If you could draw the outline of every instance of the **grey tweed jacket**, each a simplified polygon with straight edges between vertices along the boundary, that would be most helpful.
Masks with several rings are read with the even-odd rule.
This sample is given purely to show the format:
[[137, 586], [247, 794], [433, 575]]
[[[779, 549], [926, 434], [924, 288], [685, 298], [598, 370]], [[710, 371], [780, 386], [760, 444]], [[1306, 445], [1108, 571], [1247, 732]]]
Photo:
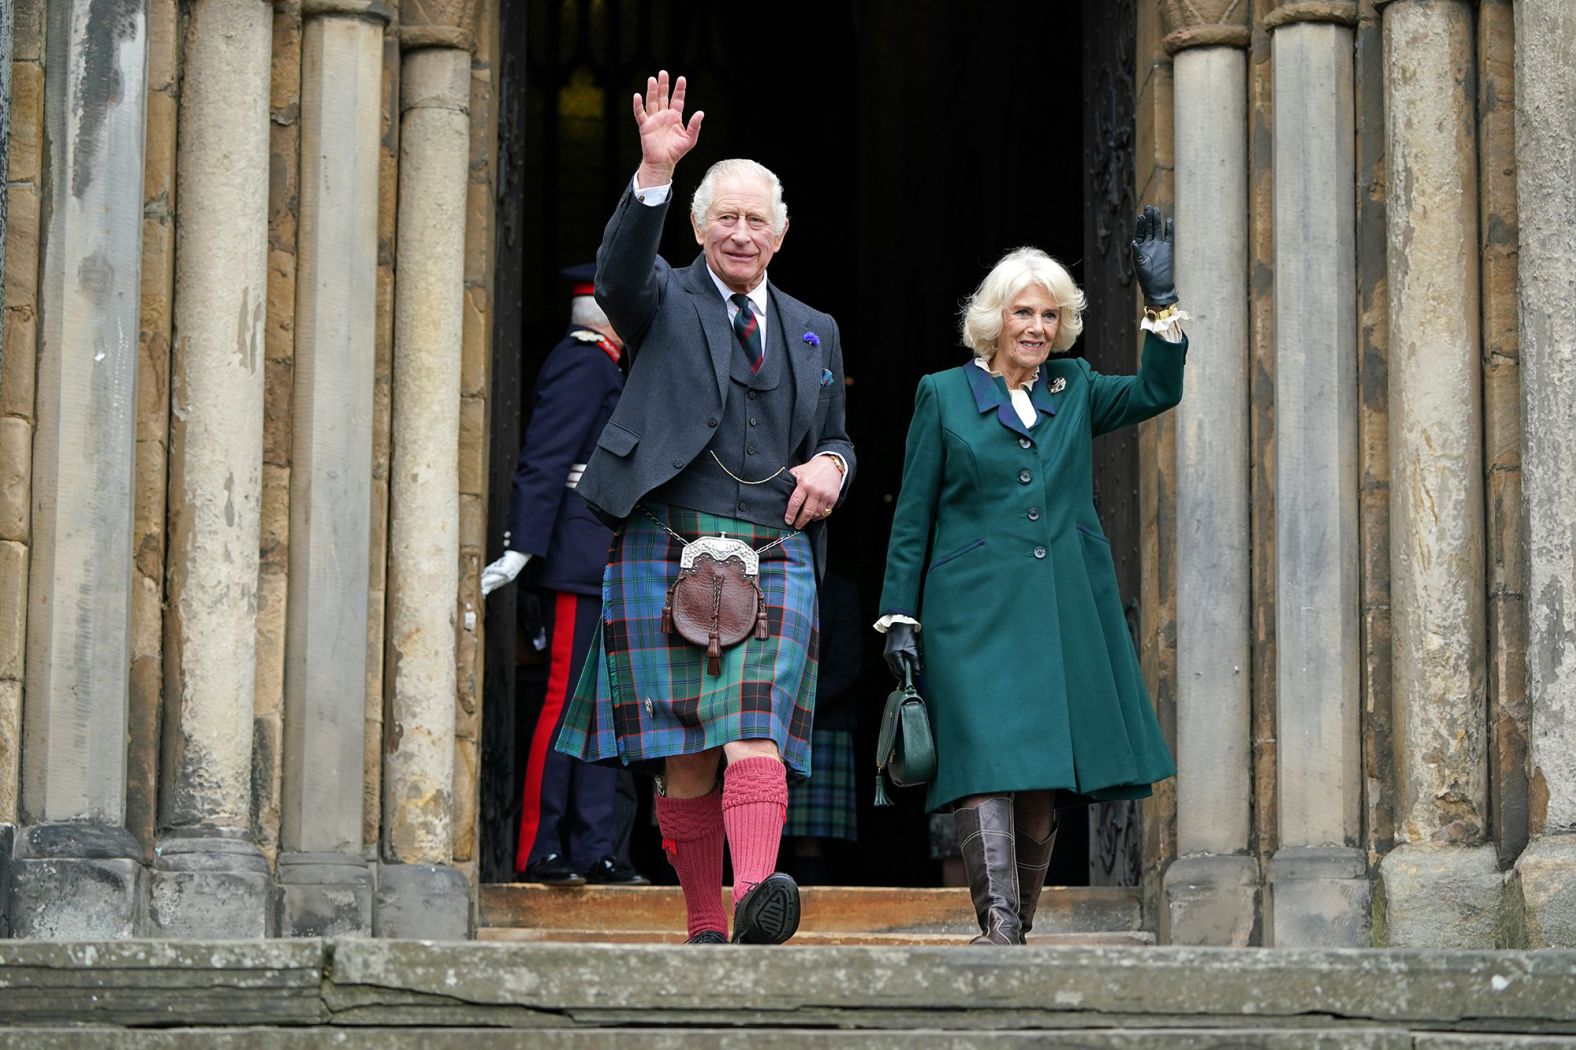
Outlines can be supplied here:
[[[685, 269], [673, 269], [656, 253], [668, 205], [646, 206], [627, 187], [607, 227], [597, 255], [596, 298], [624, 342], [632, 365], [624, 392], [589, 461], [577, 491], [608, 518], [625, 519], [643, 496], [667, 482], [703, 454], [714, 432], [707, 420], [719, 417], [735, 385], [729, 379], [732, 358], [738, 351], [725, 304], [709, 274], [703, 254]], [[848, 467], [839, 503], [846, 498], [855, 473], [855, 453], [845, 429], [844, 367], [838, 328], [831, 316], [813, 309], [769, 284], [769, 307], [788, 345], [767, 350], [787, 354], [795, 397], [787, 446], [795, 450], [790, 467], [825, 451], [841, 455]], [[825, 566], [824, 525], [816, 522], [806, 530], [815, 548], [818, 571]]]

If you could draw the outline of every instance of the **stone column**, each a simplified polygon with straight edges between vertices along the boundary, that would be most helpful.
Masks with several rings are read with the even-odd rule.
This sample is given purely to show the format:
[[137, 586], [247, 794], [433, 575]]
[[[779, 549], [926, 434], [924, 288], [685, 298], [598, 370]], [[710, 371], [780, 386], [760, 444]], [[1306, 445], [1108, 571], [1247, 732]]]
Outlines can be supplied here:
[[21, 810], [10, 905], [12, 936], [76, 938], [126, 937], [142, 932], [145, 889], [140, 846], [124, 826], [130, 643], [130, 597], [147, 33], [141, 4], [63, 0], [47, 8], [45, 118], [47, 150], [38, 332], [37, 429], [33, 444], [32, 564], [30, 576]]
[[262, 447], [263, 329], [266, 294], [269, 98], [272, 9], [269, 0], [198, 0], [188, 10], [180, 107], [177, 167], [176, 277], [170, 432], [169, 534], [159, 846], [149, 911], [154, 933], [191, 938], [266, 937], [273, 890], [268, 864], [250, 837], [250, 801]]
[[1391, 488], [1392, 697], [1396, 735], [1396, 846], [1380, 864], [1383, 920], [1375, 939], [1394, 946], [1441, 948], [1492, 947], [1499, 941], [1503, 879], [1487, 831], [1487, 734], [1479, 282], [1473, 5], [1466, 0], [1401, 0], [1383, 8], [1387, 178], [1389, 381]]
[[1576, 549], [1571, 530], [1576, 517], [1576, 433], [1571, 406], [1576, 403], [1576, 333], [1569, 321], [1570, 276], [1576, 272], [1576, 241], [1568, 218], [1576, 212], [1576, 147], [1576, 9], [1566, 0], [1520, 0], [1515, 4], [1517, 111], [1516, 146], [1517, 189], [1522, 215], [1519, 265], [1523, 440], [1523, 500], [1527, 546], [1527, 672], [1531, 706], [1529, 823], [1533, 839], [1515, 866], [1530, 947], [1576, 947]]
[[382, 40], [387, 8], [374, 0], [307, 0], [303, 7], [300, 176], [286, 641], [284, 757], [279, 868], [282, 936], [365, 935], [371, 932], [373, 877], [362, 850], [362, 781], [370, 513], [372, 405]]
[[[0, 176], [8, 171], [10, 128], [10, 109], [12, 74], [12, 40], [14, 20], [13, 0], [0, 0]], [[7, 194], [0, 191], [0, 288], [4, 288], [5, 264], [5, 241], [7, 206]], [[3, 347], [0, 347], [0, 383], [3, 383]]]
[[465, 208], [468, 182], [470, 57], [466, 14], [434, 3], [419, 10], [434, 21], [407, 21], [401, 25], [402, 63], [397, 275], [391, 458], [386, 692], [390, 699], [385, 739], [382, 841], [376, 931], [379, 936], [463, 939], [469, 927], [469, 884], [452, 865], [459, 517], [460, 354], [464, 289]]
[[1299, 2], [1279, 6], [1265, 21], [1273, 33], [1275, 119], [1274, 176], [1274, 292], [1276, 307], [1276, 596], [1279, 847], [1270, 862], [1265, 941], [1280, 946], [1366, 946], [1369, 942], [1369, 891], [1364, 850], [1358, 848], [1360, 803], [1358, 528], [1355, 188], [1353, 32], [1356, 4]]
[[1251, 786], [1250, 722], [1251, 598], [1249, 496], [1248, 229], [1247, 6], [1226, 2], [1164, 5], [1173, 59], [1178, 285], [1191, 318], [1187, 331], [1209, 355], [1209, 382], [1190, 386], [1177, 412], [1177, 828], [1179, 856], [1165, 872], [1163, 942], [1246, 946], [1256, 929], [1259, 863], [1249, 853]]

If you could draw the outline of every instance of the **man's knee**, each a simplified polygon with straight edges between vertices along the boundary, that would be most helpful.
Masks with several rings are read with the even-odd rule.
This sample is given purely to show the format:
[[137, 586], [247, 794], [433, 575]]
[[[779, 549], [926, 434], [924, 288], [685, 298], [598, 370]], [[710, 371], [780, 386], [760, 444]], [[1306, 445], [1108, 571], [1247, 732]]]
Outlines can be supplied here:
[[716, 749], [696, 754], [669, 756], [664, 763], [663, 786], [666, 796], [676, 799], [696, 798], [709, 794], [715, 786], [720, 752]]
[[723, 750], [729, 761], [734, 762], [749, 758], [765, 757], [781, 761], [780, 753], [774, 741], [766, 739], [744, 740], [729, 742], [723, 745]]

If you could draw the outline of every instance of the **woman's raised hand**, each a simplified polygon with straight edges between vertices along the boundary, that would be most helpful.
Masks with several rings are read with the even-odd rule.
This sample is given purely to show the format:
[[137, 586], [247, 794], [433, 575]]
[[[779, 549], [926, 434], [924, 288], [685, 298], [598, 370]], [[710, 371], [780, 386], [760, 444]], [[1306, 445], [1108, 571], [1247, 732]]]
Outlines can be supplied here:
[[670, 99], [668, 73], [664, 69], [655, 77], [648, 77], [645, 97], [638, 93], [633, 96], [633, 112], [640, 136], [642, 159], [638, 180], [642, 188], [670, 183], [676, 164], [696, 145], [704, 115], [702, 111], [695, 111], [686, 126], [683, 116], [687, 80], [681, 76], [674, 82]]
[[1166, 306], [1177, 301], [1174, 280], [1174, 239], [1173, 220], [1163, 220], [1160, 208], [1149, 204], [1137, 217], [1132, 247], [1134, 267], [1146, 304], [1152, 306]]

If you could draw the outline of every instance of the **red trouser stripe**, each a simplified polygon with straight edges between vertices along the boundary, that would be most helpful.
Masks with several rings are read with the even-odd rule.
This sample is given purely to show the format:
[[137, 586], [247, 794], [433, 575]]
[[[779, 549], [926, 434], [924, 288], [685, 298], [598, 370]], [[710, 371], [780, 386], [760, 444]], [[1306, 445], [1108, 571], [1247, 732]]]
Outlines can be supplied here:
[[555, 592], [553, 629], [550, 647], [550, 671], [543, 706], [532, 735], [524, 784], [520, 828], [515, 868], [522, 871], [527, 865], [539, 828], [542, 779], [548, 751], [569, 691], [576, 620], [576, 595], [566, 592]]

